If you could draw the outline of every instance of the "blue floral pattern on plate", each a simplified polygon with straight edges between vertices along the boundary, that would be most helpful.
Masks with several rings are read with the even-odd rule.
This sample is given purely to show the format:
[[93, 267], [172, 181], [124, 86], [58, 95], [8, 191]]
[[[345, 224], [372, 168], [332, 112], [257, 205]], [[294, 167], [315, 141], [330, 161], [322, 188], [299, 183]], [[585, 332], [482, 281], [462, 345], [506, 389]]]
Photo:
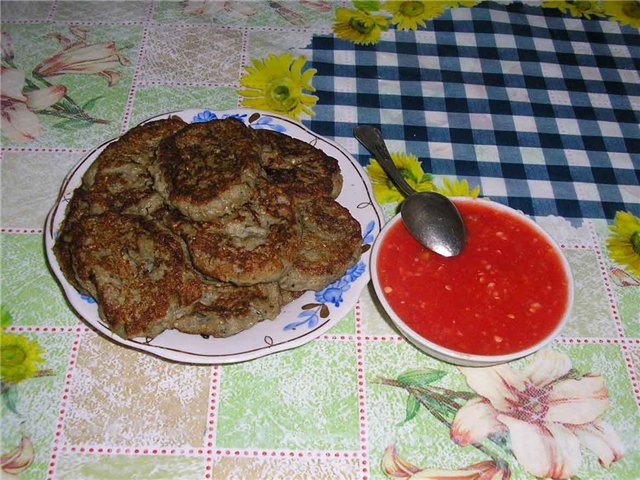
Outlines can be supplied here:
[[268, 129], [276, 131], [282, 134], [286, 130], [284, 126], [274, 123], [273, 118], [266, 116], [261, 116], [256, 120], [250, 123], [251, 126], [256, 129]]
[[273, 118], [261, 115], [256, 119], [252, 121], [247, 119], [247, 115], [234, 113], [230, 114], [224, 114], [220, 117], [215, 113], [209, 110], [205, 110], [192, 117], [192, 123], [204, 123], [213, 120], [229, 118], [236, 118], [248, 124], [255, 129], [270, 129], [282, 133], [286, 131], [285, 127], [274, 122]]
[[90, 296], [84, 294], [80, 294], [80, 297], [86, 302], [90, 304], [95, 304], [96, 302], [94, 298]]
[[[356, 265], [348, 269], [344, 276], [315, 293], [315, 299], [317, 303], [306, 304], [302, 307], [302, 311], [298, 315], [299, 321], [292, 322], [284, 326], [283, 331], [293, 330], [305, 325], [310, 329], [316, 328], [321, 318], [326, 318], [330, 315], [329, 304], [339, 308], [343, 300], [343, 293], [350, 289], [352, 283], [365, 273], [366, 269], [366, 265], [363, 261], [359, 261]], [[374, 239], [373, 233], [375, 226], [375, 221], [370, 221], [367, 226], [363, 235], [363, 251], [370, 247]]]
[[245, 121], [247, 114], [224, 114], [220, 117], [215, 113], [208, 110], [204, 110], [193, 117], [192, 123], [202, 123], [214, 120], [228, 118], [236, 118], [240, 120]]

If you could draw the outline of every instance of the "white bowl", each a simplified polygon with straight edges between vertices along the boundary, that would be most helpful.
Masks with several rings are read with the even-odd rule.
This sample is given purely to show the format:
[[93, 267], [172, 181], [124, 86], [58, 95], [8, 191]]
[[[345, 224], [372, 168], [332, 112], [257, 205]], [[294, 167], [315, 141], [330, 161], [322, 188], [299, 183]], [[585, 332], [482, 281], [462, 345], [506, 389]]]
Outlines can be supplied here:
[[516, 215], [540, 233], [558, 254], [568, 284], [568, 300], [560, 320], [553, 330], [546, 336], [535, 344], [522, 350], [506, 354], [494, 355], [471, 354], [450, 349], [425, 338], [408, 326], [389, 304], [383, 292], [378, 273], [378, 260], [380, 249], [393, 225], [402, 221], [400, 214], [396, 215], [387, 223], [378, 236], [374, 244], [371, 257], [371, 276], [375, 290], [381, 304], [401, 334], [422, 351], [440, 360], [457, 365], [468, 366], [490, 366], [515, 360], [530, 355], [551, 342], [561, 331], [568, 321], [573, 303], [574, 295], [574, 284], [570, 267], [560, 248], [551, 237], [535, 222], [520, 212], [496, 202], [466, 197], [458, 197], [453, 199], [457, 202], [481, 202], [497, 211]]

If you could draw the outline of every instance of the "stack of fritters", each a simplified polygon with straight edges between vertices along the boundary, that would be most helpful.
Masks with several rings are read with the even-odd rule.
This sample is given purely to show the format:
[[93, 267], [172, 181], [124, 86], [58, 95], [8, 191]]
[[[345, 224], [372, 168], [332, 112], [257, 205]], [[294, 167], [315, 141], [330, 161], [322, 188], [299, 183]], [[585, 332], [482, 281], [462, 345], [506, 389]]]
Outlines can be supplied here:
[[174, 117], [138, 126], [107, 147], [85, 174], [68, 206], [54, 249], [65, 276], [74, 287], [97, 300], [100, 315], [122, 338], [153, 337], [171, 327], [184, 332], [225, 337], [246, 329], [263, 320], [276, 318], [282, 306], [307, 290], [318, 290], [337, 279], [358, 260], [361, 250], [360, 225], [335, 199], [343, 186], [337, 161], [311, 145], [270, 130], [254, 130], [233, 118], [189, 125]]

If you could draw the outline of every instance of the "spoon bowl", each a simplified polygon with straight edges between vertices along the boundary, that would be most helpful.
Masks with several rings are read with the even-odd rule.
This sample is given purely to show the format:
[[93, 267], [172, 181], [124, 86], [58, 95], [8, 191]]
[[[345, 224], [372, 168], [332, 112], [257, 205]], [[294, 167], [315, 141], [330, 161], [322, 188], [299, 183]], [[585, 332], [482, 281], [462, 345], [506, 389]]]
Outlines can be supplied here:
[[412, 236], [427, 248], [445, 257], [455, 256], [461, 253], [464, 247], [466, 236], [464, 224], [461, 216], [454, 203], [445, 196], [435, 192], [417, 192], [407, 183], [394, 163], [387, 149], [380, 131], [376, 127], [361, 125], [354, 129], [354, 136], [378, 161], [382, 167], [401, 192], [407, 196], [401, 207], [401, 213], [402, 219]]
[[463, 221], [455, 205], [445, 196], [435, 192], [423, 192], [412, 194], [404, 200], [401, 206], [401, 213], [402, 219], [410, 232], [422, 245], [445, 257], [455, 256], [461, 253], [464, 247], [466, 234]]

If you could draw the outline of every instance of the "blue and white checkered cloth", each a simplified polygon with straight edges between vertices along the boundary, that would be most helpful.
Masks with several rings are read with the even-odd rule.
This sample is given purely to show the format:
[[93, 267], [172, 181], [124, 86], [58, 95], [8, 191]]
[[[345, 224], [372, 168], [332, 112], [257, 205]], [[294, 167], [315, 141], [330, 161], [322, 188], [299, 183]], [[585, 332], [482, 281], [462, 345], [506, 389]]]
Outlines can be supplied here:
[[319, 71], [313, 79], [319, 98], [315, 116], [305, 123], [318, 134], [332, 138], [349, 149], [364, 166], [371, 156], [352, 138], [353, 127], [358, 123], [379, 125], [392, 151], [405, 151], [419, 157], [425, 170], [437, 176], [457, 176], [482, 187], [482, 194], [532, 215], [558, 215], [568, 218], [613, 218], [618, 209], [640, 215], [640, 48], [640, 31], [608, 20], [583, 20], [561, 15], [554, 10], [515, 4], [506, 6], [488, 2], [473, 8], [455, 8], [417, 32], [387, 31], [375, 46], [358, 46], [331, 36], [315, 36], [310, 50], [311, 66]]

